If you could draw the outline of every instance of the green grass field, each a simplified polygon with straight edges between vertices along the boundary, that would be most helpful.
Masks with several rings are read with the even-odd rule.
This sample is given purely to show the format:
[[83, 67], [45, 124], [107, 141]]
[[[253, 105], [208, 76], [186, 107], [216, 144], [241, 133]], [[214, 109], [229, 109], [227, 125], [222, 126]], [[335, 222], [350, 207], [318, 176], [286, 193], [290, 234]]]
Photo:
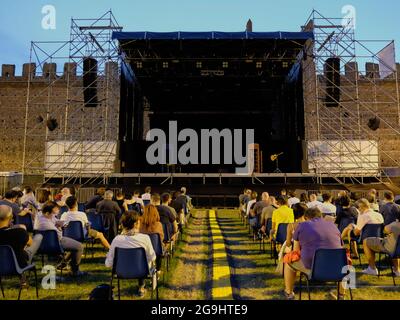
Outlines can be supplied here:
[[[283, 299], [283, 277], [276, 273], [274, 263], [270, 256], [268, 242], [266, 246], [267, 252], [260, 252], [259, 243], [252, 240], [249, 236], [248, 229], [242, 225], [236, 210], [217, 210], [217, 217], [224, 238], [231, 272], [231, 281], [234, 299]], [[212, 264], [211, 249], [212, 242], [207, 210], [196, 210], [182, 238], [177, 247], [168, 272], [161, 276], [159, 284], [160, 299], [185, 300], [202, 300], [211, 298], [212, 278], [210, 272]], [[58, 282], [55, 290], [48, 290], [40, 289], [39, 298], [45, 300], [87, 300], [92, 289], [103, 283], [109, 283], [111, 271], [104, 264], [106, 252], [100, 246], [96, 244], [93, 259], [91, 250], [82, 261], [81, 269], [89, 273], [87, 277], [76, 279], [65, 277], [64, 281]], [[400, 299], [400, 279], [398, 279], [398, 286], [394, 287], [388, 269], [384, 270], [380, 278], [360, 274], [361, 269], [355, 261], [357, 273], [357, 288], [353, 290], [353, 296], [355, 300], [385, 300]], [[122, 280], [121, 285], [121, 299], [139, 299], [136, 295], [137, 281]], [[17, 279], [3, 279], [3, 284], [5, 289], [6, 299], [16, 299], [18, 294], [17, 285]], [[328, 292], [335, 289], [334, 285], [312, 287], [311, 299], [329, 299]], [[36, 299], [34, 287], [23, 289], [21, 299]], [[40, 273], [41, 263], [39, 258], [37, 262], [39, 283], [44, 275]], [[151, 299], [151, 290], [147, 284], [147, 293], [143, 299]]]

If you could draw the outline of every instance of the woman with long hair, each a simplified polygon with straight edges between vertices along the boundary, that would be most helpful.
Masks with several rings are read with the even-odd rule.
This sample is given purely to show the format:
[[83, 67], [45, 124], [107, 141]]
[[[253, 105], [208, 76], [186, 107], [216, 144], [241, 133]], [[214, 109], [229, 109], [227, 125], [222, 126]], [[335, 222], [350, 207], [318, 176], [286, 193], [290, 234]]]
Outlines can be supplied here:
[[[164, 235], [163, 231], [163, 227], [160, 221], [160, 217], [156, 205], [150, 204], [144, 207], [144, 213], [141, 218], [140, 229], [140, 233], [147, 234], [151, 234], [158, 233], [160, 236], [161, 243], [163, 243]], [[157, 255], [156, 263], [156, 267], [158, 275], [162, 274], [161, 273], [162, 257]]]
[[160, 236], [161, 241], [163, 241], [164, 237], [163, 229], [162, 225], [160, 221], [160, 217], [157, 209], [155, 205], [150, 204], [144, 208], [144, 213], [142, 217], [141, 218], [141, 225], [140, 232], [146, 234], [158, 233]]

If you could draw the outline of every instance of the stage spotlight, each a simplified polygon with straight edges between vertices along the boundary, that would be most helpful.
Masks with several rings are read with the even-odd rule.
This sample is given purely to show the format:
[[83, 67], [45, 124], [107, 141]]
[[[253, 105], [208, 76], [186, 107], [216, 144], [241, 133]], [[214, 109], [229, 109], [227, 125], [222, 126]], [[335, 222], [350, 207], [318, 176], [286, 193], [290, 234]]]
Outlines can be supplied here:
[[163, 67], [164, 69], [169, 67], [169, 63], [167, 62], [163, 62]]
[[256, 68], [262, 68], [262, 63], [263, 62], [260, 61], [256, 62]]
[[229, 67], [229, 63], [227, 61], [223, 61], [222, 66], [224, 68], [228, 68]]
[[200, 69], [201, 67], [202, 69], [202, 62], [198, 61], [197, 63], [196, 61], [196, 68]]

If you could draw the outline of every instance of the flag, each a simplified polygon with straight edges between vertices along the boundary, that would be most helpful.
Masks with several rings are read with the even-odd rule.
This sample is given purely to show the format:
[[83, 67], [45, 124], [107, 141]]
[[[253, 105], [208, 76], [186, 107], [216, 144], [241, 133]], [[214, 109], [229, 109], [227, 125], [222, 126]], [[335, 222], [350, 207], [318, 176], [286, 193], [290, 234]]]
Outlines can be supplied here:
[[383, 79], [389, 76], [395, 72], [396, 68], [395, 52], [395, 48], [394, 41], [393, 41], [385, 47], [380, 51], [378, 52], [377, 56], [379, 59], [379, 68], [380, 78]]

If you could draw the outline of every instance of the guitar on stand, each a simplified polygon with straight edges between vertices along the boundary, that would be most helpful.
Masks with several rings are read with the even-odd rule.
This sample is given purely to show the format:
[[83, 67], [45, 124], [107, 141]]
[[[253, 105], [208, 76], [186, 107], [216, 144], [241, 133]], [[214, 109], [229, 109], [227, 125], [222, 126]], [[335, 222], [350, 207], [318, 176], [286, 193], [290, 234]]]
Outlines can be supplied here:
[[282, 172], [279, 168], [279, 156], [283, 155], [285, 153], [283, 152], [280, 153], [271, 155], [270, 158], [270, 160], [274, 162], [274, 160], [276, 164], [276, 168], [274, 172], [275, 173], [282, 173]]

